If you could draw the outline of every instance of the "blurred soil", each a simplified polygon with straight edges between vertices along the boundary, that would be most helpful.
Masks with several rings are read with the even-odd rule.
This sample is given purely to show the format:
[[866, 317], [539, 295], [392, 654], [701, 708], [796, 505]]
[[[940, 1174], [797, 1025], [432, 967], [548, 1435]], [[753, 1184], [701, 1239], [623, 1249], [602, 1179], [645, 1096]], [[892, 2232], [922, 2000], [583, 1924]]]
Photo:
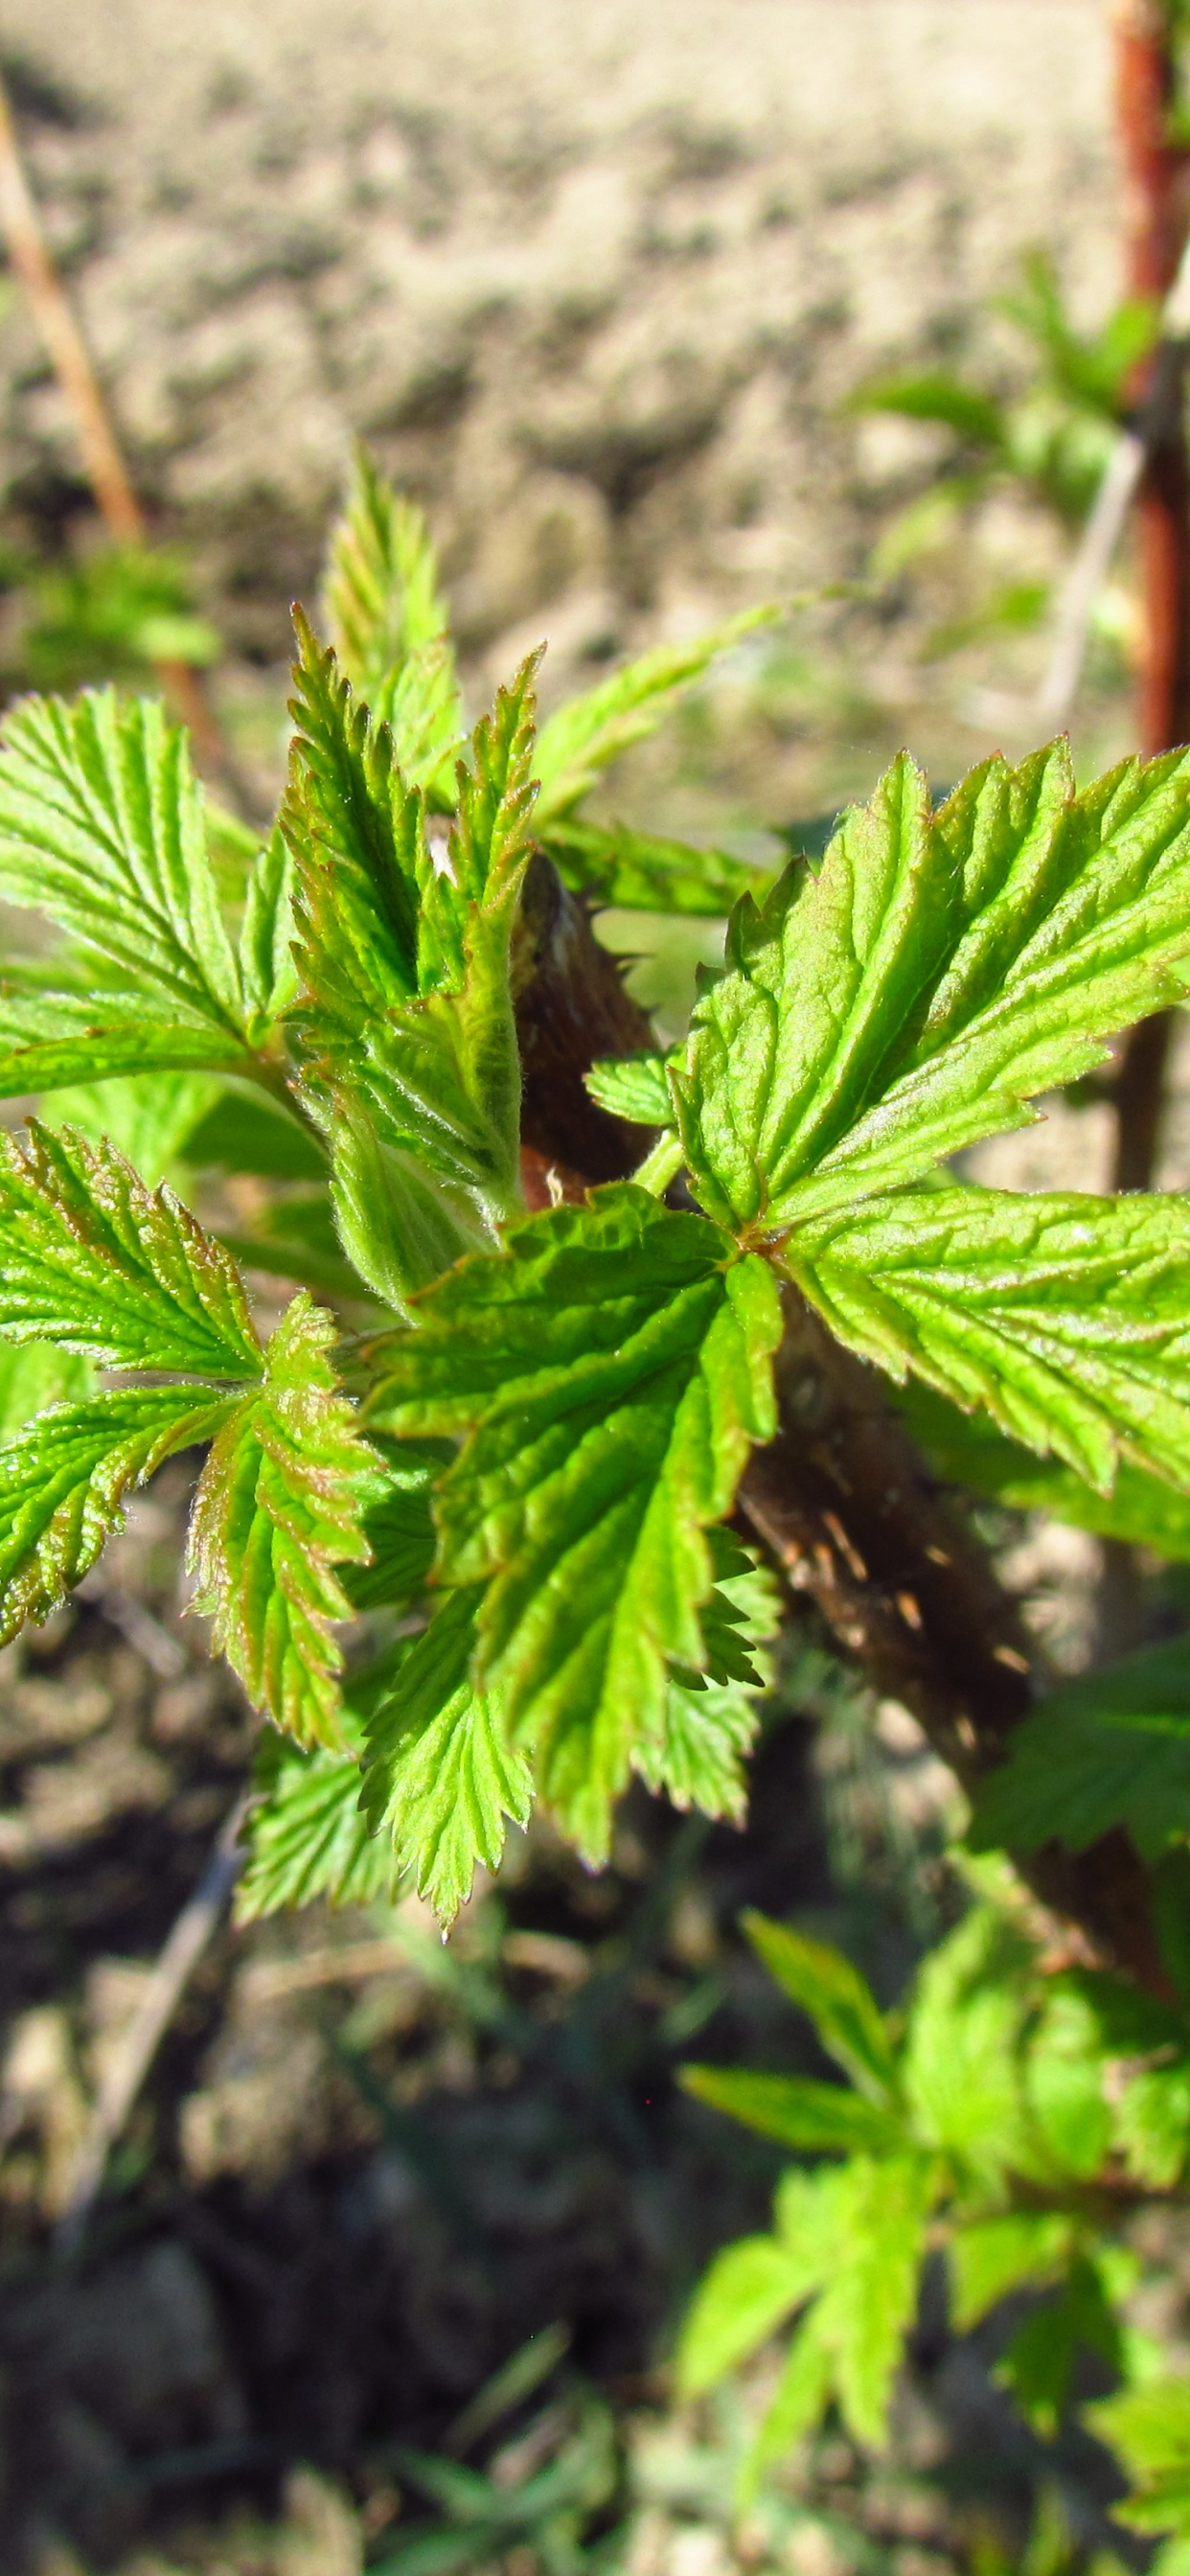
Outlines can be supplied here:
[[[547, 690], [559, 691], [612, 655], [765, 596], [796, 594], [860, 576], [879, 526], [931, 478], [940, 443], [928, 426], [849, 415], [848, 396], [878, 372], [968, 357], [1009, 375], [1021, 356], [988, 301], [1011, 288], [1028, 245], [1051, 245], [1078, 316], [1100, 319], [1119, 291], [1105, 20], [1100, 0], [673, 0], [646, 12], [623, 0], [525, 0], [513, 11], [464, 0], [217, 0], [200, 11], [147, 0], [6, 0], [0, 43], [36, 185], [143, 487], [163, 525], [193, 545], [234, 662], [223, 692], [232, 717], [273, 759], [289, 599], [311, 589], [322, 532], [356, 434], [426, 503], [445, 550], [453, 610], [479, 685], [548, 630]], [[984, 720], [915, 667], [923, 605], [895, 587], [874, 609], [846, 605], [799, 616], [746, 724], [736, 692], [714, 758], [687, 761], [703, 814], [710, 788], [741, 812], [781, 817], [860, 786], [904, 727], [944, 777], [986, 745]], [[0, 472], [13, 504], [52, 538], [82, 503], [71, 433], [25, 312], [16, 304], [0, 329]], [[986, 582], [1052, 570], [1055, 537], [1040, 513], [1001, 494], [978, 516], [965, 570]], [[682, 789], [652, 770], [640, 782], [651, 804]]]

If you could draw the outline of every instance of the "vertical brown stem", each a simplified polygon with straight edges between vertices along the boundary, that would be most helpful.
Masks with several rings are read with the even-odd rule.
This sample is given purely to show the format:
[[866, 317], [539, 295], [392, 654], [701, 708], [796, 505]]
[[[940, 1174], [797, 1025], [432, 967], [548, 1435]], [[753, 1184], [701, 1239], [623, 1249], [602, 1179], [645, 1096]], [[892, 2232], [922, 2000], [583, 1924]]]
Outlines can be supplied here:
[[[1162, 350], [1133, 392], [1151, 406], [1149, 451], [1137, 498], [1137, 539], [1144, 604], [1145, 638], [1138, 713], [1140, 746], [1150, 756], [1190, 737], [1190, 484], [1183, 411], [1183, 366], [1180, 356]], [[1187, 229], [1187, 154], [1169, 139], [1174, 91], [1173, 28], [1168, 0], [1115, 0], [1115, 48], [1117, 120], [1123, 169], [1127, 277], [1130, 294], [1163, 300], [1177, 273]], [[1122, 1052], [1116, 1092], [1117, 1142], [1114, 1187], [1127, 1190], [1151, 1186], [1158, 1146], [1170, 1025], [1164, 1016], [1133, 1031]], [[1152, 373], [1165, 367], [1165, 386]]]

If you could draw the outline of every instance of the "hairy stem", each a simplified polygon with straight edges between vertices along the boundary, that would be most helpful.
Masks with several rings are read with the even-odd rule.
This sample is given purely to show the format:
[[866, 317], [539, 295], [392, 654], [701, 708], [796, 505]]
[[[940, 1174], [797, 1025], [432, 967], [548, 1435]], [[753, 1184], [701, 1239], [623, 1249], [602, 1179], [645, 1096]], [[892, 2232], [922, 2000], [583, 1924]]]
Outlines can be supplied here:
[[[782, 1426], [775, 1443], [752, 1459], [740, 1491], [740, 1507], [782, 1566], [792, 1591], [813, 1601], [840, 1647], [878, 1693], [910, 1708], [936, 1750], [970, 1791], [1003, 1758], [1011, 1732], [1032, 1706], [1032, 1645], [965, 1517], [933, 1482], [873, 1371], [838, 1345], [795, 1290], [785, 1295], [785, 1338], [776, 1364]], [[1170, 1992], [1151, 1925], [1147, 1875], [1124, 1833], [1111, 1833], [1083, 1855], [1073, 1857], [1056, 1846], [1017, 1860], [1022, 1875], [1044, 1902], [1080, 1926], [1098, 1959], [1125, 1969], [1153, 1991]]]
[[[1034, 1649], [958, 1503], [943, 1495], [925, 1467], [875, 1372], [836, 1343], [799, 1294], [790, 1287], [784, 1296], [785, 1334], [776, 1369], [782, 1426], [774, 1443], [753, 1456], [740, 1491], [740, 1507], [800, 1600], [812, 1602], [841, 1649], [875, 1691], [910, 1708], [939, 1754], [970, 1790], [1003, 1758], [1010, 1733], [1032, 1706]], [[540, 1169], [550, 1162], [566, 1195], [580, 1194], [584, 1179], [625, 1177], [640, 1162], [643, 1130], [607, 1117], [582, 1089], [581, 1070], [596, 1056], [626, 1055], [652, 1043], [648, 1023], [623, 990], [617, 970], [594, 940], [587, 915], [543, 860], [536, 861], [525, 929], [517, 1015], [526, 1066], [529, 1146]], [[1077, 1858], [1054, 1846], [1018, 1861], [1021, 1873], [1044, 1902], [1077, 1926], [1097, 1959], [1122, 1969], [1165, 1998], [1171, 1992], [1152, 1928], [1147, 1875], [1124, 1833], [1115, 1831]]]

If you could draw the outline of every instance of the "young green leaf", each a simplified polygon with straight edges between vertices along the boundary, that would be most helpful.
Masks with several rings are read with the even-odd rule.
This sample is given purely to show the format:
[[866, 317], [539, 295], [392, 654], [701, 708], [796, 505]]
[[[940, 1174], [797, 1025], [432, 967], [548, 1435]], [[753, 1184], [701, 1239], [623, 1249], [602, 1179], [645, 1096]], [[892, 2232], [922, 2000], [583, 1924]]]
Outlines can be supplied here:
[[840, 1338], [900, 1379], [910, 1367], [955, 1402], [984, 1405], [1004, 1431], [1038, 1449], [1054, 1451], [1100, 1492], [1110, 1491], [1120, 1453], [1185, 1490], [1190, 1479], [1190, 1210], [1181, 1197], [1018, 1196], [971, 1188], [899, 1193], [848, 1218], [818, 1222], [788, 1248], [789, 1269]]
[[1190, 1829], [1190, 1649], [1184, 1639], [1133, 1653], [1116, 1664], [1079, 1677], [1051, 1695], [1012, 1735], [1007, 1762], [989, 1775], [981, 1788], [968, 1838], [974, 1848], [983, 1850], [1005, 1845], [1029, 1851], [1054, 1838], [1073, 1851], [1083, 1851], [1114, 1826], [1125, 1825], [1143, 1858], [1149, 1861]]
[[812, 2079], [740, 2070], [688, 2065], [681, 2069], [682, 2088], [704, 2103], [799, 2152], [852, 2154], [862, 2150], [879, 2156], [893, 2153], [905, 2143], [903, 2126], [875, 2102], [858, 2093]]
[[[410, 757], [418, 730], [425, 745], [426, 783], [441, 767], [462, 731], [458, 689], [434, 550], [421, 510], [391, 490], [361, 447], [357, 450], [346, 508], [331, 538], [324, 604], [332, 645], [348, 679], [379, 721], [392, 723], [402, 769], [414, 784], [418, 761]], [[431, 722], [415, 726], [411, 701], [416, 691], [433, 710]]]
[[312, 1094], [326, 1096], [331, 1133], [342, 1104], [374, 1119], [379, 1143], [416, 1159], [426, 1180], [469, 1194], [497, 1215], [516, 1202], [521, 1074], [509, 980], [509, 948], [519, 888], [531, 845], [534, 656], [472, 737], [470, 768], [458, 772], [458, 811], [440, 868], [430, 853], [424, 803], [397, 771], [387, 731], [375, 732], [335, 668], [300, 625], [293, 769], [282, 821], [298, 867], [299, 965], [309, 1001], [303, 1013]]
[[567, 701], [544, 724], [538, 742], [536, 769], [540, 784], [539, 829], [569, 815], [594, 786], [601, 770], [657, 728], [677, 692], [701, 677], [713, 659], [753, 631], [778, 619], [780, 608], [767, 606], [745, 611], [687, 645], [661, 646], [617, 670], [585, 694]]
[[225, 1418], [231, 1400], [203, 1387], [178, 1385], [105, 1392], [76, 1403], [59, 1403], [40, 1413], [0, 1445], [0, 1643], [7, 1643], [25, 1623], [43, 1621], [95, 1562], [108, 1536], [121, 1525], [125, 1496], [171, 1454], [211, 1438]]
[[910, 1379], [897, 1398], [897, 1407], [935, 1474], [942, 1480], [1018, 1511], [1043, 1511], [1056, 1520], [1146, 1547], [1172, 1561], [1190, 1561], [1190, 1499], [1157, 1477], [1125, 1460], [1119, 1464], [1111, 1494], [1103, 1496], [1071, 1469], [1053, 1459], [1042, 1459], [1003, 1433], [982, 1413], [968, 1414], [929, 1387]]
[[1109, 1035], [1181, 992], [1190, 975], [1190, 755], [1127, 763], [1079, 797], [1074, 794], [1067, 749], [1060, 743], [1011, 771], [999, 757], [983, 766], [932, 816], [924, 778], [904, 754], [891, 767], [871, 804], [846, 814], [818, 872], [795, 861], [759, 910], [746, 898], [730, 924], [726, 972], [698, 1002], [685, 1070], [674, 1078], [692, 1178], [709, 1215], [732, 1226], [796, 1224], [910, 1180], [978, 1138], [1026, 1121], [1030, 1098], [1103, 1062]]
[[153, 997], [157, 1018], [197, 1023], [219, 1034], [230, 1049], [243, 1044], [243, 1005], [235, 960], [221, 915], [204, 835], [202, 797], [192, 774], [185, 734], [169, 724], [154, 701], [120, 702], [110, 689], [84, 695], [69, 706], [55, 699], [25, 701], [6, 719], [0, 763], [0, 895], [13, 904], [34, 906], [116, 966], [129, 985]]
[[598, 905], [717, 918], [725, 916], [741, 895], [757, 892], [765, 874], [721, 850], [648, 834], [623, 824], [603, 826], [569, 817], [548, 822], [541, 832], [542, 846], [566, 884]]
[[[1027, 1954], [992, 1906], [975, 1909], [923, 1964], [917, 1978], [902, 2061], [903, 2079], [915, 2134], [922, 2146], [949, 2155], [987, 2187], [997, 2191], [1007, 2171], [1029, 2176], [1037, 2166], [1032, 2129], [1025, 2113], [1019, 2062], [1019, 2039], [1027, 2001], [1021, 1977]], [[1043, 2158], [1040, 2172], [1048, 2182], [1052, 2177]]]
[[851, 2080], [868, 2099], [881, 2105], [896, 2097], [896, 2067], [885, 2023], [866, 1981], [842, 1953], [751, 1910], [741, 1917], [742, 1927], [764, 1965], [793, 2002], [811, 2017], [823, 2048], [838, 2061]]
[[93, 1355], [110, 1366], [184, 1372], [217, 1378], [256, 1377], [261, 1370], [261, 1350], [240, 1277], [231, 1259], [166, 1187], [151, 1193], [126, 1160], [106, 1142], [94, 1148], [73, 1134], [56, 1136], [31, 1121], [26, 1145], [11, 1136], [0, 1138], [0, 1338], [16, 1342], [44, 1339]]
[[260, 1389], [237, 1405], [215, 1441], [197, 1491], [190, 1537], [190, 1562], [197, 1584], [193, 1607], [212, 1616], [212, 1650], [224, 1652], [254, 1705], [303, 1743], [339, 1744], [338, 1681], [343, 1657], [331, 1625], [350, 1616], [351, 1607], [336, 1568], [365, 1561], [364, 1512], [377, 1498], [377, 1470], [327, 1356], [337, 1334], [333, 1320], [301, 1293], [291, 1302], [266, 1351]]
[[416, 1330], [380, 1345], [376, 1420], [402, 1432], [470, 1435], [439, 1491], [443, 1579], [487, 1586], [479, 1623], [478, 1679], [504, 1693], [515, 1738], [537, 1748], [542, 1789], [591, 1858], [606, 1851], [611, 1802], [626, 1782], [636, 1742], [663, 1736], [670, 1664], [702, 1670], [706, 1654], [699, 1613], [714, 1585], [707, 1529], [728, 1512], [752, 1442], [772, 1436], [771, 1357], [780, 1335], [780, 1309], [767, 1265], [733, 1257], [733, 1247], [703, 1219], [661, 1209], [641, 1190], [617, 1186], [596, 1193], [585, 1208], [560, 1208], [512, 1226], [504, 1255], [469, 1259], [418, 1302]]
[[252, 1810], [246, 1833], [248, 1860], [237, 1886], [236, 1915], [239, 1922], [254, 1921], [278, 1911], [322, 1899], [336, 1905], [367, 1905], [394, 1893], [396, 1872], [390, 1844], [373, 1833], [360, 1807], [361, 1769], [357, 1756], [319, 1748], [308, 1752], [281, 1738], [271, 1748], [263, 1798]]
[[403, 1661], [390, 1694], [373, 1710], [368, 1721], [363, 1804], [372, 1830], [386, 1835], [398, 1872], [409, 1871], [445, 1926], [470, 1894], [477, 1863], [495, 1869], [503, 1851], [507, 1819], [521, 1826], [528, 1820], [533, 1778], [524, 1755], [509, 1742], [500, 1695], [475, 1689], [469, 1674], [475, 1639], [476, 1593], [465, 1590], [449, 1595]]
[[594, 1100], [614, 1116], [647, 1126], [667, 1128], [673, 1127], [673, 1106], [666, 1074], [666, 1057], [661, 1054], [641, 1054], [621, 1058], [596, 1060], [583, 1077], [585, 1086]]

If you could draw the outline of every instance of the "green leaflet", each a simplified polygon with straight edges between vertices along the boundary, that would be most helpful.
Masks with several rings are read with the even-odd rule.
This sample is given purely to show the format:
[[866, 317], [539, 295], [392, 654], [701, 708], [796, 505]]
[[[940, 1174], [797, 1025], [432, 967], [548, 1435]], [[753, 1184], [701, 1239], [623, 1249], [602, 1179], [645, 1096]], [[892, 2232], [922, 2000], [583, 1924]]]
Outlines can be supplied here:
[[1076, 2253], [1057, 2298], [1030, 2312], [1016, 2330], [995, 2376], [1011, 2389], [1016, 2404], [1034, 2431], [1049, 2441], [1056, 2436], [1068, 2398], [1074, 2365], [1081, 2346], [1097, 2353], [1115, 2375], [1123, 2360], [1121, 2331], [1111, 2303], [1104, 2275], [1108, 2264]]
[[477, 1863], [496, 1868], [504, 1848], [506, 1819], [524, 1826], [532, 1803], [532, 1774], [524, 1755], [509, 1742], [499, 1693], [478, 1691], [470, 1678], [477, 1600], [475, 1593], [465, 1590], [448, 1596], [402, 1663], [392, 1690], [368, 1717], [363, 1802], [371, 1830], [387, 1834], [397, 1871], [409, 1871], [445, 1926], [470, 1894]]
[[159, 1017], [199, 1023], [219, 1034], [230, 1049], [243, 1044], [243, 1004], [235, 961], [221, 915], [205, 840], [201, 791], [192, 776], [186, 738], [155, 701], [122, 702], [107, 690], [85, 693], [70, 706], [57, 699], [24, 701], [6, 720], [0, 763], [0, 896], [14, 904], [34, 906], [116, 966], [130, 985], [154, 997]]
[[542, 833], [542, 847], [567, 885], [599, 905], [719, 918], [727, 914], [741, 895], [759, 890], [758, 871], [721, 850], [647, 834], [624, 824], [604, 826], [569, 817], [550, 822]]
[[800, 2152], [851, 2154], [860, 2149], [885, 2156], [904, 2144], [903, 2125], [860, 2093], [812, 2079], [688, 2064], [681, 2069], [682, 2087], [699, 2100], [767, 2136]]
[[47, 982], [0, 992], [0, 1097], [19, 1097], [124, 1074], [217, 1066], [221, 1069], [245, 1068], [248, 1060], [229, 1032], [190, 1021], [176, 1023], [149, 1016], [145, 997], [96, 986], [93, 973], [85, 990], [55, 990]]
[[[1039, 2169], [1034, 2130], [1026, 2117], [1017, 2055], [1026, 2002], [1020, 1973], [1028, 1954], [991, 1907], [976, 1908], [923, 1964], [916, 1981], [902, 2066], [902, 2079], [915, 2135], [922, 2146], [944, 2153], [988, 2189], [997, 2191], [1009, 2171], [1028, 2177]], [[1039, 2171], [1044, 2181], [1052, 2180], [1052, 2165], [1042, 2156]]]
[[293, 1008], [298, 996], [298, 981], [292, 952], [295, 933], [292, 854], [280, 828], [276, 826], [265, 845], [255, 854], [247, 885], [239, 947], [239, 968], [251, 1042], [260, 1045], [271, 1026]]
[[661, 1738], [644, 1735], [633, 1752], [634, 1769], [650, 1788], [664, 1791], [675, 1807], [743, 1823], [747, 1810], [748, 1788], [744, 1765], [760, 1724], [760, 1695], [772, 1682], [772, 1661], [766, 1649], [780, 1625], [780, 1603], [775, 1584], [728, 1529], [718, 1524], [709, 1534], [715, 1586], [700, 1614], [710, 1678], [690, 1672], [669, 1681]]
[[6, 1440], [28, 1425], [33, 1416], [59, 1404], [77, 1404], [94, 1393], [94, 1372], [89, 1360], [52, 1344], [33, 1342], [18, 1346], [0, 1343], [0, 1439]]
[[1050, 1696], [1013, 1734], [1008, 1761], [985, 1779], [968, 1837], [974, 1849], [990, 1849], [1005, 1844], [1029, 1851], [1054, 1838], [1073, 1851], [1084, 1850], [1115, 1825], [1126, 1826], [1143, 1858], [1152, 1862], [1168, 1844], [1190, 1833], [1190, 1649], [1182, 1639], [1131, 1654], [1116, 1664], [1078, 1678]]
[[93, 1147], [112, 1146], [132, 1164], [139, 1178], [151, 1188], [173, 1177], [196, 1128], [221, 1095], [221, 1085], [207, 1074], [183, 1071], [160, 1075], [148, 1083], [133, 1076], [71, 1086], [55, 1095], [52, 1104], [54, 1130], [64, 1127], [82, 1135]]
[[452, 803], [449, 759], [462, 733], [461, 706], [445, 608], [439, 595], [437, 561], [422, 512], [412, 503], [394, 494], [361, 447], [357, 451], [347, 505], [331, 539], [323, 604], [334, 650], [348, 680], [378, 721], [391, 724], [400, 766], [411, 785], [443, 780], [447, 803]]
[[[650, 1789], [663, 1793], [681, 1813], [696, 1809], [704, 1815], [743, 1825], [747, 1813], [749, 1784], [744, 1766], [760, 1727], [760, 1712], [757, 1691], [737, 1681], [701, 1682], [695, 1690], [672, 1678], [666, 1695], [664, 1729], [660, 1740], [646, 1739], [635, 1747], [632, 1766]], [[711, 1623], [704, 1612], [704, 1634]]]
[[887, 2439], [887, 2416], [893, 2383], [916, 2312], [920, 2268], [925, 2250], [925, 2231], [932, 2193], [931, 2169], [927, 2158], [905, 2155], [878, 2160], [860, 2155], [834, 2175], [834, 2232], [826, 2283], [812, 2313], [815, 2338], [832, 2356], [835, 2389], [845, 2423], [859, 2443], [878, 2446]]
[[1120, 2520], [1145, 2533], [1190, 2532], [1190, 2380], [1170, 2377], [1125, 2389], [1084, 2409], [1084, 2418], [1094, 2433], [1120, 2454], [1138, 2489], [1124, 2504], [1112, 2507]]
[[[509, 982], [509, 946], [520, 884], [531, 846], [534, 656], [472, 737], [470, 767], [457, 772], [458, 811], [439, 867], [429, 847], [424, 799], [401, 778], [387, 729], [377, 730], [301, 625], [293, 767], [282, 822], [298, 866], [298, 960], [307, 999], [302, 1011], [311, 1094], [332, 1135], [341, 1109], [373, 1120], [379, 1145], [418, 1159], [410, 1181], [465, 1193], [494, 1216], [515, 1204], [518, 1191], [520, 1070]], [[456, 1233], [448, 1258], [467, 1240]]]
[[595, 1060], [583, 1077], [585, 1086], [597, 1103], [616, 1116], [647, 1126], [673, 1128], [673, 1107], [666, 1074], [666, 1059], [663, 1054], [640, 1054], [623, 1058]]
[[1125, 1461], [1119, 1464], [1110, 1496], [1100, 1494], [1071, 1469], [1051, 1459], [1043, 1460], [1002, 1433], [982, 1414], [966, 1414], [931, 1388], [909, 1379], [896, 1404], [934, 1472], [944, 1480], [1018, 1511], [1042, 1510], [1058, 1520], [1147, 1547], [1172, 1561], [1190, 1561], [1190, 1500], [1161, 1479]]
[[898, 1194], [849, 1218], [820, 1222], [788, 1245], [788, 1268], [840, 1339], [901, 1379], [909, 1367], [961, 1406], [984, 1405], [1003, 1431], [1041, 1451], [1054, 1451], [1102, 1494], [1110, 1491], [1120, 1453], [1185, 1490], [1190, 1476], [1190, 1205], [1180, 1197], [1015, 1196], [972, 1188]]
[[193, 1607], [212, 1617], [212, 1650], [225, 1653], [252, 1703], [303, 1743], [338, 1744], [338, 1680], [343, 1658], [331, 1625], [350, 1616], [351, 1606], [335, 1569], [367, 1558], [362, 1516], [377, 1494], [374, 1456], [360, 1438], [327, 1356], [336, 1338], [336, 1324], [301, 1292], [291, 1301], [265, 1353], [263, 1384], [237, 1406], [215, 1440], [197, 1490], [188, 1555], [197, 1586]]
[[141, 1019], [134, 1025], [103, 1026], [101, 1014], [84, 1036], [45, 1040], [0, 1053], [0, 1097], [15, 1098], [125, 1075], [168, 1073], [207, 1068], [228, 1072], [245, 1067], [244, 1053], [217, 1033], [186, 1024], [172, 1026]]
[[0, 1445], [0, 1643], [7, 1643], [26, 1622], [42, 1622], [95, 1562], [108, 1536], [121, 1525], [125, 1496], [171, 1453], [209, 1439], [225, 1418], [231, 1399], [214, 1394], [210, 1388], [177, 1385], [159, 1388], [132, 1388], [50, 1406]]
[[277, 1738], [269, 1748], [262, 1801], [253, 1808], [247, 1829], [248, 1861], [236, 1888], [236, 1920], [245, 1923], [320, 1898], [337, 1905], [367, 1905], [394, 1893], [395, 1867], [390, 1845], [371, 1831], [360, 1807], [361, 1771], [357, 1757], [319, 1748], [306, 1753], [287, 1740]]
[[759, 910], [747, 897], [731, 918], [725, 974], [699, 1000], [684, 1072], [673, 1076], [689, 1164], [701, 1201], [716, 1220], [738, 1226], [796, 1224], [915, 1177], [977, 1138], [1023, 1122], [1029, 1098], [1102, 1062], [1107, 1036], [1182, 991], [1190, 947], [1190, 759], [1183, 752], [1125, 765], [1078, 797], [1061, 743], [1011, 770], [998, 758], [982, 765], [933, 817], [924, 779], [905, 754], [891, 766], [870, 805], [845, 815], [819, 870], [795, 861]]
[[967, 2332], [1006, 2296], [1023, 2286], [1050, 2286], [1067, 2268], [1075, 2229], [1069, 2216], [1053, 2212], [1012, 2211], [978, 2220], [957, 2229], [949, 2246], [952, 2278], [950, 2309], [953, 2323], [960, 2332]]
[[717, 2255], [700, 2287], [683, 2327], [676, 2362], [679, 2391], [686, 2398], [700, 2396], [768, 2338], [821, 2283], [824, 2248], [816, 2253], [809, 2246], [789, 2250], [773, 2236], [758, 2236], [740, 2240]]
[[1190, 2149], [1190, 2066], [1184, 2063], [1143, 2070], [1127, 2085], [1116, 2108], [1115, 2131], [1129, 2174], [1159, 2191], [1171, 2189], [1182, 2176]]
[[706, 1651], [698, 1612], [714, 1586], [707, 1529], [728, 1512], [752, 1442], [772, 1436], [771, 1359], [781, 1331], [778, 1297], [767, 1265], [734, 1249], [706, 1220], [661, 1209], [642, 1190], [617, 1186], [597, 1192], [583, 1209], [560, 1208], [513, 1225], [504, 1255], [472, 1257], [417, 1302], [415, 1331], [377, 1346], [382, 1377], [372, 1404], [379, 1422], [402, 1432], [470, 1435], [438, 1492], [442, 1579], [487, 1586], [478, 1626], [477, 1678], [504, 1693], [515, 1738], [535, 1747], [542, 1790], [590, 1858], [606, 1851], [611, 1802], [626, 1782], [636, 1743], [663, 1737], [670, 1663], [703, 1669]]
[[595, 784], [601, 770], [657, 728], [676, 692], [700, 678], [716, 655], [780, 616], [779, 607], [764, 606], [743, 612], [687, 645], [661, 646], [617, 670], [585, 695], [569, 700], [548, 719], [539, 736], [536, 765], [540, 794], [537, 819], [540, 830], [569, 815]]
[[346, 1567], [342, 1582], [356, 1612], [382, 1607], [406, 1609], [421, 1592], [433, 1563], [437, 1541], [431, 1511], [433, 1489], [451, 1455], [445, 1444], [398, 1442], [373, 1433], [370, 1445], [378, 1458], [382, 1484], [364, 1516], [362, 1527], [368, 1550], [366, 1561]]
[[166, 1187], [150, 1193], [130, 1164], [109, 1144], [92, 1147], [75, 1135], [56, 1136], [31, 1121], [25, 1146], [11, 1136], [0, 1138], [0, 1337], [17, 1342], [44, 1339], [90, 1354], [110, 1366], [178, 1371], [217, 1378], [255, 1377], [262, 1367], [260, 1347], [236, 1266]]
[[864, 1978], [844, 1954], [751, 1910], [741, 1917], [742, 1928], [767, 1969], [791, 2000], [813, 2020], [820, 2042], [868, 2099], [882, 2106], [895, 2098], [897, 2084], [894, 2059], [884, 2019]]

